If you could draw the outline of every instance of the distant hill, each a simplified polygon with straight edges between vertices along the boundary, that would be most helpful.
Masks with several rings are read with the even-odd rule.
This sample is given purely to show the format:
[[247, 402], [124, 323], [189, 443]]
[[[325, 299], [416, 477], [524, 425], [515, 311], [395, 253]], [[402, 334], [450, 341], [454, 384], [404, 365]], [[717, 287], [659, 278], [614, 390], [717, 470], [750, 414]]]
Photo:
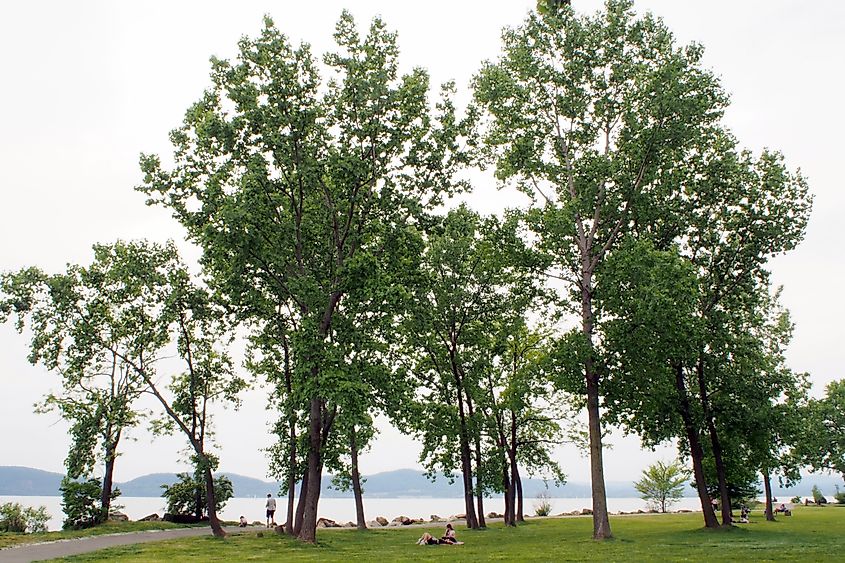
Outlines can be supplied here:
[[[463, 496], [459, 478], [451, 483], [442, 475], [432, 482], [419, 470], [401, 469], [367, 476], [364, 484], [365, 498], [398, 498], [409, 497], [452, 498]], [[62, 474], [24, 467], [12, 466], [0, 466], [0, 495], [13, 496], [58, 496]], [[156, 473], [142, 476], [116, 485], [125, 497], [160, 497], [162, 492], [161, 485], [174, 483], [177, 479], [176, 474]], [[796, 496], [811, 496], [812, 485], [818, 485], [825, 495], [832, 496], [836, 485], [843, 485], [839, 475], [808, 474], [796, 487], [785, 489], [773, 484], [773, 494], [779, 497]], [[231, 473], [227, 473], [233, 484], [235, 497], [264, 497], [268, 493], [284, 496], [282, 484]], [[590, 496], [590, 483], [572, 482], [556, 488], [549, 482], [548, 492], [551, 497], [568, 498], [586, 498]], [[639, 497], [631, 482], [617, 481], [607, 481], [606, 488], [608, 497]], [[546, 489], [546, 484], [540, 479], [523, 478], [523, 489], [525, 498], [532, 498]], [[332, 489], [330, 476], [324, 474], [322, 496], [328, 498], [349, 498], [353, 493]], [[685, 492], [685, 496], [695, 496], [694, 489], [688, 488]]]
[[0, 495], [33, 496], [50, 496], [59, 495], [59, 487], [64, 475], [32, 468], [17, 466], [0, 466]]

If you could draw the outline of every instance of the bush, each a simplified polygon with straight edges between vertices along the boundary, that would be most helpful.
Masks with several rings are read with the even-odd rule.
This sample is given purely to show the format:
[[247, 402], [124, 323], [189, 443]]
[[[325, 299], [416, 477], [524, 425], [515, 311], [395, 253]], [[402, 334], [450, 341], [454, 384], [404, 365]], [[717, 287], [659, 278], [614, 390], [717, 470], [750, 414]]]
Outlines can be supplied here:
[[[194, 477], [186, 473], [179, 473], [177, 482], [172, 485], [161, 485], [164, 490], [162, 497], [167, 498], [167, 512], [176, 515], [193, 515], [199, 518], [207, 515], [207, 509], [205, 495], [205, 482], [200, 478]], [[224, 475], [219, 475], [214, 478], [215, 509], [218, 513], [233, 495], [233, 486], [229, 478]]]
[[817, 485], [813, 485], [812, 492], [813, 500], [816, 505], [822, 505], [827, 503], [827, 499], [821, 492]]
[[[63, 529], [83, 529], [95, 526], [105, 521], [107, 515], [103, 514], [101, 499], [102, 489], [100, 482], [93, 478], [83, 481], [72, 480], [66, 477], [62, 482], [60, 488], [62, 495], [62, 505], [66, 518], [63, 523]], [[120, 495], [119, 489], [114, 488], [111, 497], [112, 501]]]
[[845, 492], [841, 492], [838, 485], [836, 485], [836, 492], [834, 495], [835, 499], [838, 504], [845, 504]]
[[27, 533], [45, 532], [48, 531], [46, 523], [51, 517], [46, 511], [46, 506], [41, 506], [37, 508], [25, 507], [18, 503], [5, 503], [0, 506], [0, 532]]
[[790, 502], [795, 504], [799, 504], [802, 502], [802, 498], [801, 497], [796, 495], [790, 500]]
[[549, 500], [549, 495], [548, 491], [543, 491], [537, 494], [537, 501], [534, 506], [535, 516], [547, 516], [551, 514], [552, 506]]

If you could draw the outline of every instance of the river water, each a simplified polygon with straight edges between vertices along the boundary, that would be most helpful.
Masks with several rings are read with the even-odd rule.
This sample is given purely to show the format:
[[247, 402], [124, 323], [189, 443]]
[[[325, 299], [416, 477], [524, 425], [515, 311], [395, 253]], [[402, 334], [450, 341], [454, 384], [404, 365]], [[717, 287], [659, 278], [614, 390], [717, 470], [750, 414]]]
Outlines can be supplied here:
[[[465, 512], [463, 498], [365, 498], [365, 514], [368, 521], [382, 515], [389, 520], [401, 515], [416, 519], [423, 518], [427, 520], [433, 515], [447, 517]], [[264, 521], [265, 497], [252, 498], [233, 498], [229, 500], [219, 515], [223, 520], [236, 521], [242, 514], [250, 521]], [[48, 523], [49, 531], [60, 530], [63, 518], [60, 496], [0, 496], [0, 503], [17, 502], [26, 507], [45, 506], [52, 517]], [[116, 503], [125, 507], [120, 510], [134, 521], [154, 513], [162, 516], [166, 505], [165, 500], [159, 497], [119, 497]], [[355, 520], [355, 506], [352, 498], [322, 498], [319, 507], [319, 515], [343, 523]], [[551, 498], [552, 515], [591, 507], [591, 498]], [[626, 498], [608, 498], [608, 508], [610, 512], [647, 510], [646, 502], [636, 497]], [[672, 505], [671, 509], [701, 510], [698, 497], [687, 497]], [[502, 498], [485, 499], [485, 512], [502, 512], [504, 508]], [[285, 520], [286, 498], [278, 498], [277, 523], [281, 523]], [[525, 499], [525, 514], [533, 514], [537, 499]]]

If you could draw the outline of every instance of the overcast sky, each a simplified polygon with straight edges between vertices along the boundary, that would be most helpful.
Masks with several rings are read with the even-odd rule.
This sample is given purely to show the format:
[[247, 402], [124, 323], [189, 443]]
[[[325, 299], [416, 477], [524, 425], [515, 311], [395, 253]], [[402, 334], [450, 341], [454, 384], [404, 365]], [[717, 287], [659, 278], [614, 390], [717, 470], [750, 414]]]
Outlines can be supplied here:
[[[0, 3], [0, 54], [3, 77], [0, 85], [0, 271], [36, 265], [50, 272], [62, 271], [68, 262], [89, 263], [92, 243], [137, 238], [156, 240], [182, 239], [182, 231], [165, 210], [145, 207], [143, 196], [132, 189], [140, 182], [138, 158], [141, 151], [169, 155], [168, 132], [179, 124], [184, 112], [208, 84], [209, 56], [232, 57], [240, 36], [258, 34], [263, 14], [270, 14], [280, 29], [295, 41], [310, 41], [316, 54], [331, 50], [333, 25], [344, 7], [364, 26], [377, 13], [399, 34], [402, 67], [427, 67], [435, 84], [453, 78], [463, 91], [482, 60], [497, 57], [501, 27], [520, 23], [534, 0], [397, 2], [388, 0], [303, 2], [219, 1], [70, 2], [37, 1]], [[845, 124], [842, 65], [845, 52], [845, 2], [782, 0], [683, 2], [675, 0], [640, 0], [635, 7], [662, 16], [680, 42], [698, 41], [706, 47], [705, 64], [716, 71], [733, 100], [725, 120], [744, 146], [757, 152], [765, 146], [783, 151], [790, 166], [804, 171], [816, 200], [806, 239], [798, 249], [771, 262], [775, 282], [785, 286], [783, 299], [797, 326], [787, 358], [792, 369], [809, 372], [817, 395], [830, 380], [841, 378], [845, 355], [838, 326], [845, 313], [845, 276], [842, 172]], [[8, 324], [0, 327], [0, 465], [24, 465], [62, 473], [68, 442], [66, 427], [55, 415], [32, 414], [32, 404], [57, 385], [57, 377], [27, 363], [27, 341]], [[267, 462], [261, 449], [269, 445], [265, 391], [258, 389], [250, 393], [241, 411], [217, 416], [222, 470], [263, 478]], [[181, 470], [182, 438], [152, 440], [141, 429], [133, 431], [116, 466], [116, 480], [124, 481], [149, 472]], [[614, 436], [605, 460], [607, 480], [633, 480], [648, 463], [674, 455], [670, 447], [657, 452], [641, 451], [637, 439]], [[373, 449], [360, 460], [364, 473], [417, 466], [418, 447], [395, 431], [386, 427]], [[482, 184], [470, 199], [483, 212], [506, 206], [513, 195]], [[588, 479], [588, 461], [572, 449], [561, 449], [558, 457], [573, 481]], [[601, 6], [598, 0], [572, 0], [577, 10], [593, 12]]]

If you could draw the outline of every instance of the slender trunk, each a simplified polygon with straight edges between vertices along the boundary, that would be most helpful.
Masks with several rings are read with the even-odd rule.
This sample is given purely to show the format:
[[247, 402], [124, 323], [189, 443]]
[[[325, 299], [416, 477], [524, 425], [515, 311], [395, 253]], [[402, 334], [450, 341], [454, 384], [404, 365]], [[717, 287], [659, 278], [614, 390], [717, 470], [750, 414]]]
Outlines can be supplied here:
[[763, 478], [764, 488], [766, 497], [765, 508], [766, 521], [775, 521], [773, 506], [771, 485], [770, 476], [767, 468], [765, 468], [761, 471]]
[[707, 489], [706, 480], [703, 465], [704, 456], [698, 432], [693, 422], [692, 415], [683, 374], [683, 368], [680, 363], [673, 366], [675, 372], [676, 388], [678, 395], [678, 403], [681, 417], [683, 421], [686, 435], [690, 449], [690, 454], [692, 461], [694, 478], [704, 517], [706, 528], [718, 528], [718, 522]]
[[502, 459], [502, 483], [504, 494], [504, 522], [505, 526], [515, 526], [515, 522], [514, 518], [515, 512], [513, 502], [513, 487], [511, 479], [509, 477], [508, 465], [505, 459]]
[[471, 530], [479, 527], [474, 507], [472, 457], [470, 449], [468, 425], [466, 417], [462, 379], [456, 351], [457, 347], [456, 335], [453, 328], [450, 337], [449, 353], [452, 375], [455, 382], [455, 390], [458, 404], [459, 422], [459, 441], [463, 479], [466, 520], [467, 525]]
[[214, 482], [211, 468], [207, 462], [204, 465], [205, 497], [210, 526], [215, 537], [225, 537], [227, 533], [223, 529], [216, 513], [216, 501], [214, 489]]
[[101, 494], [101, 515], [102, 521], [107, 521], [109, 516], [111, 499], [113, 487], [113, 476], [116, 457], [116, 452], [120, 437], [119, 430], [115, 438], [107, 443], [105, 454], [105, 463]]
[[309, 484], [304, 496], [304, 510], [301, 527], [297, 536], [300, 540], [310, 543], [316, 543], [316, 529], [318, 505], [320, 495], [322, 463], [321, 455], [322, 443], [322, 425], [321, 420], [322, 416], [321, 400], [315, 397], [310, 400], [309, 433], [309, 449], [307, 457], [307, 469]]
[[352, 484], [356, 509], [357, 527], [358, 530], [367, 530], [364, 511], [362, 491], [358, 466], [358, 446], [356, 442], [356, 435], [354, 426], [351, 431], [350, 440], [351, 474]]
[[731, 525], [732, 520], [731, 505], [729, 493], [727, 486], [726, 471], [723, 458], [721, 445], [711, 410], [710, 409], [704, 374], [703, 358], [699, 356], [696, 369], [699, 389], [699, 399], [702, 406], [702, 410], [709, 435], [716, 469], [720, 498], [722, 522], [723, 527]]
[[302, 528], [305, 509], [305, 501], [309, 485], [308, 481], [309, 479], [309, 474], [306, 470], [300, 485], [300, 493], [295, 516], [295, 523], [293, 531], [294, 535], [298, 536]]
[[516, 483], [517, 505], [517, 511], [516, 518], [517, 522], [525, 522], [524, 513], [524, 498], [521, 480], [517, 467], [515, 464], [512, 469], [513, 479]]
[[296, 459], [297, 453], [296, 441], [295, 422], [291, 419], [290, 426], [290, 451], [288, 477], [288, 493], [285, 529], [285, 533], [289, 535], [295, 535], [294, 530], [294, 513], [296, 476], [298, 472]]
[[459, 435], [460, 443], [465, 505], [467, 526], [472, 529], [478, 529], [478, 523], [475, 512], [473, 493], [473, 475], [471, 455], [462, 404], [461, 406], [461, 415]]
[[[483, 499], [482, 468], [481, 442], [479, 433], [477, 429], [473, 432], [474, 436], [474, 442], [476, 466], [475, 476], [476, 486], [475, 490], [477, 505], [477, 519], [479, 528], [486, 528]], [[470, 420], [475, 423], [474, 409], [472, 399], [467, 391], [466, 403]]]
[[[601, 424], [599, 406], [599, 375], [594, 365], [592, 355], [586, 358], [584, 365], [584, 373], [586, 381], [591, 477], [593, 521], [593, 539], [605, 539], [613, 537], [608, 516], [606, 494], [603, 467], [603, 454], [601, 436]], [[589, 253], [582, 253], [582, 277], [581, 282], [582, 314], [582, 332], [588, 343], [591, 355], [594, 348], [593, 337], [592, 292], [592, 272], [589, 266], [590, 258]]]
[[296, 418], [292, 404], [292, 398], [293, 392], [292, 388], [291, 363], [290, 353], [287, 336], [282, 333], [282, 343], [284, 354], [284, 365], [285, 387], [287, 394], [288, 412], [287, 412], [289, 428], [289, 452], [287, 484], [288, 494], [286, 516], [286, 520], [284, 528], [286, 534], [291, 535], [295, 535], [294, 514], [295, 490], [296, 478], [298, 474], [297, 459], [297, 449]]

